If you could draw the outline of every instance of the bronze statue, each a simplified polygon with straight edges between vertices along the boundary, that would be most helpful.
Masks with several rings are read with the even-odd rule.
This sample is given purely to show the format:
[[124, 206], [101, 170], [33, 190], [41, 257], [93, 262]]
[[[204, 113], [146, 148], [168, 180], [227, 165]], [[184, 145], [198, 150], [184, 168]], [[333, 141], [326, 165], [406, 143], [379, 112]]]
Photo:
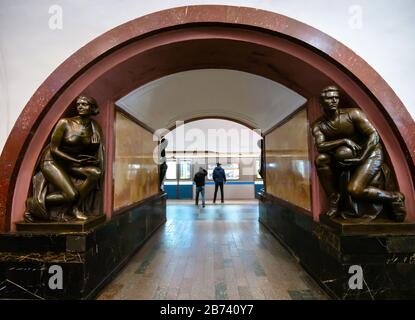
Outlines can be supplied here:
[[264, 139], [262, 138], [259, 140], [258, 140], [257, 144], [260, 149], [260, 166], [258, 172], [258, 173], [262, 179], [264, 179], [264, 175], [265, 171], [264, 168], [265, 160], [264, 162], [265, 157], [264, 150], [265, 148], [264, 143]]
[[383, 150], [378, 133], [362, 111], [357, 108], [339, 108], [340, 96], [339, 88], [332, 86], [328, 86], [322, 90], [320, 97], [320, 103], [323, 108], [324, 114], [312, 126], [312, 131], [317, 149], [319, 153], [315, 161], [320, 182], [329, 198], [329, 209], [326, 214], [332, 218], [340, 214], [345, 218], [361, 218], [365, 220], [371, 220], [377, 217], [385, 208], [392, 219], [399, 222], [404, 221], [406, 214], [404, 203], [404, 195], [397, 191], [392, 175], [384, 160]]
[[50, 137], [50, 142], [43, 150], [39, 159], [32, 183], [33, 187], [32, 196], [27, 201], [25, 217], [25, 222], [33, 222], [37, 220], [56, 221], [67, 221], [72, 219], [87, 220], [89, 215], [101, 215], [101, 198], [99, 194], [104, 168], [104, 159], [103, 136], [100, 126], [90, 116], [99, 114], [99, 110], [96, 101], [92, 98], [85, 96], [79, 96], [76, 101], [76, 109], [78, 116], [60, 119], [56, 125]]
[[[264, 138], [260, 138], [262, 139], [258, 140], [257, 144], [260, 149], [260, 160], [258, 172], [259, 176], [264, 180], [265, 172], [265, 145]], [[264, 187], [260, 189], [261, 194], [262, 192], [263, 194], [265, 190]]]
[[165, 148], [166, 150], [168, 144], [168, 140], [163, 137], [162, 137], [160, 141], [159, 147], [160, 149], [160, 168], [159, 183], [159, 187], [160, 191], [164, 191], [162, 190], [162, 186], [168, 167], [168, 166], [166, 162], [166, 155]]

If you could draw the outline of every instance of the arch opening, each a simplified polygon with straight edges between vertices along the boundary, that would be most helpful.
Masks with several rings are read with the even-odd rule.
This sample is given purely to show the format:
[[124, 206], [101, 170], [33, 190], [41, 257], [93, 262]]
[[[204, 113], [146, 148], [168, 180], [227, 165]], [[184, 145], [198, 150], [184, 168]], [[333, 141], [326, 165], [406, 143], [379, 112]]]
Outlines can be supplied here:
[[[411, 134], [414, 124], [405, 108], [390, 88], [371, 68], [352, 52], [331, 38], [312, 28], [286, 17], [273, 13], [255, 10], [254, 18], [251, 14], [254, 9], [216, 6], [196, 6], [168, 10], [132, 21], [113, 30], [96, 39], [73, 55], [47, 79], [28, 103], [10, 135], [2, 154], [2, 163], [6, 164], [1, 179], [3, 191], [0, 199], [1, 229], [6, 231], [13, 227], [13, 223], [21, 219], [24, 208], [24, 201], [29, 189], [31, 175], [41, 149], [55, 123], [67, 110], [74, 98], [82, 92], [95, 97], [103, 110], [98, 119], [104, 129], [107, 150], [113, 150], [113, 131], [114, 103], [132, 90], [157, 79], [180, 72], [198, 69], [229, 69], [255, 74], [282, 84], [310, 100], [317, 96], [320, 89], [327, 84], [335, 83], [343, 90], [348, 101], [362, 108], [379, 131], [396, 172], [400, 188], [407, 196], [407, 210], [412, 220], [415, 208], [413, 181], [415, 150]], [[111, 199], [112, 167], [107, 165], [105, 197]], [[309, 109], [310, 120], [319, 114], [318, 106], [314, 104]], [[109, 219], [112, 214], [111, 201], [105, 201], [104, 210]], [[245, 17], [236, 23], [230, 17], [231, 12]], [[264, 19], [275, 22], [266, 27], [260, 24]], [[114, 156], [108, 153], [108, 163], [112, 162]], [[288, 27], [282, 29], [282, 20]], [[175, 19], [178, 15], [183, 18], [179, 21]]]
[[[197, 173], [206, 169], [206, 176], [198, 182], [204, 183], [203, 196], [206, 200], [206, 204], [211, 204], [217, 191], [213, 177], [213, 171], [219, 162], [224, 170], [227, 183], [221, 188], [225, 190], [224, 202], [245, 200], [250, 200], [255, 203], [256, 194], [263, 186], [263, 179], [258, 173], [260, 168], [261, 150], [258, 143], [262, 138], [259, 130], [254, 130], [240, 123], [228, 119], [207, 117], [207, 118], [184, 122], [172, 130], [163, 135], [168, 142], [166, 154], [167, 171], [163, 185], [163, 190], [167, 193], [168, 205], [171, 199], [185, 200], [195, 203], [195, 199], [199, 200], [197, 186], [193, 183]], [[196, 202], [201, 205], [202, 200]], [[205, 202], [203, 198], [203, 206]]]

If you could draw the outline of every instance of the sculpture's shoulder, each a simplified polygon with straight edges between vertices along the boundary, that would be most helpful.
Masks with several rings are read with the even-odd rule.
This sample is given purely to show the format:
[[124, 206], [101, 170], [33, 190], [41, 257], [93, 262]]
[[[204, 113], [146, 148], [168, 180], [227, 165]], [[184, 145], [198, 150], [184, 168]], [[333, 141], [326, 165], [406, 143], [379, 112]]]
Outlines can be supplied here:
[[56, 125], [56, 127], [66, 125], [69, 123], [70, 123], [71, 119], [72, 118], [62, 118], [60, 119], [59, 119]]
[[70, 122], [71, 121], [67, 118], [62, 118], [58, 120], [58, 121], [55, 125], [54, 129], [54, 133], [59, 132], [63, 132], [67, 129]]
[[319, 129], [321, 124], [324, 120], [324, 118], [323, 117], [319, 117], [319, 118], [312, 122], [311, 125], [311, 130], [313, 131]]
[[339, 109], [340, 113], [341, 114], [346, 115], [351, 119], [359, 118], [363, 116], [363, 117], [365, 116], [361, 109], [353, 107], [351, 108], [345, 108]]

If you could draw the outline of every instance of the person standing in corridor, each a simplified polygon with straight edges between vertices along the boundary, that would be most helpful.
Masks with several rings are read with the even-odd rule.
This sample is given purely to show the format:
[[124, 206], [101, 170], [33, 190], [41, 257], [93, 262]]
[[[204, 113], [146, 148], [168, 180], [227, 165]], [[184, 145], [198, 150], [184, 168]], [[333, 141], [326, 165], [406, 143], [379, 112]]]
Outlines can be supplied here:
[[213, 203], [217, 202], [216, 201], [218, 188], [220, 187], [221, 193], [221, 203], [224, 203], [224, 190], [223, 192], [224, 183], [226, 183], [226, 175], [224, 169], [222, 168], [220, 163], [217, 163], [217, 166], [214, 168], [213, 173], [213, 179], [215, 183], [215, 189]]
[[202, 206], [204, 209], [205, 205], [205, 178], [207, 175], [207, 171], [201, 167], [200, 167], [198, 172], [195, 174], [194, 179], [193, 179], [196, 185], [196, 196], [195, 203], [198, 207], [199, 193], [201, 193], [202, 197]]

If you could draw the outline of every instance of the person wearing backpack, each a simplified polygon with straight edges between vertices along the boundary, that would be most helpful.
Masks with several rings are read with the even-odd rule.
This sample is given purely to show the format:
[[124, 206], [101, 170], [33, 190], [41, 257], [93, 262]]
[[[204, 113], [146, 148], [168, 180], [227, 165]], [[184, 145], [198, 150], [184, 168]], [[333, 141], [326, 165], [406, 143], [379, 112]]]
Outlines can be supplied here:
[[194, 179], [193, 179], [196, 185], [196, 196], [195, 203], [198, 207], [199, 198], [199, 194], [203, 195], [202, 196], [202, 206], [204, 209], [205, 205], [205, 179], [207, 175], [207, 171], [201, 167], [200, 167], [198, 172], [195, 174]]

